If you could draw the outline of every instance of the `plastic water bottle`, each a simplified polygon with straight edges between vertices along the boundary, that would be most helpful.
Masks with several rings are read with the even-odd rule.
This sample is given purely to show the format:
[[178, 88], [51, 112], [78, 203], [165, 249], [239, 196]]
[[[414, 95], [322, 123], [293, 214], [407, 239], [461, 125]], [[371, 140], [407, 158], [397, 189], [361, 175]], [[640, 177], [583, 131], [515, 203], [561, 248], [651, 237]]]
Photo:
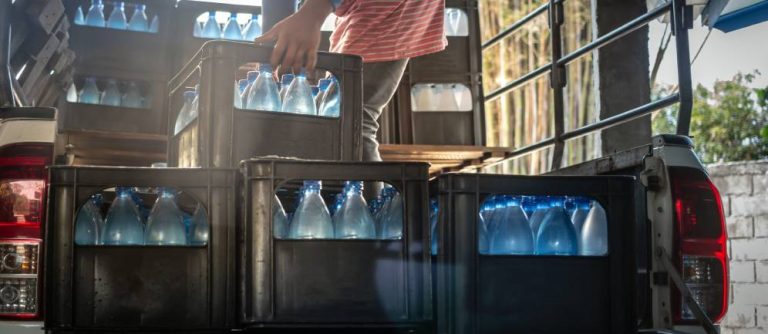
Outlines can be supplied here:
[[194, 23], [193, 32], [193, 36], [196, 37], [203, 37], [203, 33], [202, 26], [199, 22], [195, 21]]
[[140, 245], [144, 244], [144, 228], [136, 205], [131, 196], [131, 192], [130, 188], [124, 187], [116, 187], [116, 197], [108, 210], [105, 222], [105, 228], [102, 234], [102, 242], [106, 245]]
[[219, 25], [219, 24], [216, 20], [216, 15], [215, 11], [209, 11], [209, 17], [203, 26], [202, 33], [201, 37], [206, 38], [218, 39], [221, 35], [221, 31]]
[[333, 217], [335, 236], [336, 239], [376, 239], [376, 233], [374, 220], [362, 195], [363, 185], [363, 181], [347, 181], [345, 184], [345, 192], [341, 207]]
[[263, 63], [259, 65], [259, 74], [249, 89], [247, 97], [247, 104], [246, 108], [251, 110], [280, 111], [282, 107], [277, 86], [273, 78], [272, 69], [272, 65]]
[[145, 236], [145, 243], [148, 245], [185, 245], [188, 243], [185, 228], [183, 221], [183, 214], [176, 204], [175, 194], [170, 189], [162, 188], [156, 201], [148, 217]]
[[294, 79], [294, 75], [292, 74], [283, 74], [281, 77], [280, 93], [280, 97], [281, 101], [285, 101], [285, 96], [288, 89], [288, 88]]
[[158, 16], [156, 15], [154, 15], [149, 27], [149, 32], [152, 33], [157, 33], [159, 30], [159, 23]]
[[75, 25], [85, 25], [85, 19], [82, 8], [81, 6], [78, 6], [74, 15], [74, 20], [73, 20]]
[[548, 197], [540, 196], [536, 198], [536, 208], [532, 214], [529, 219], [529, 223], [534, 236], [537, 236], [541, 224], [550, 207], [550, 198]]
[[319, 115], [327, 117], [338, 117], [340, 114], [340, 102], [339, 85], [338, 81], [334, 77], [329, 84], [322, 98], [322, 102], [319, 111]]
[[324, 202], [320, 195], [321, 187], [321, 181], [304, 181], [304, 187], [303, 196], [295, 213], [290, 224], [290, 231], [289, 235], [291, 239], [331, 239], [334, 235], [333, 227], [330, 215]]
[[178, 134], [192, 121], [189, 119], [190, 115], [190, 110], [195, 99], [196, 95], [194, 91], [185, 91], [183, 95], [184, 97], [184, 102], [182, 107], [176, 119], [174, 127], [174, 135]]
[[246, 25], [243, 30], [243, 39], [247, 41], [253, 41], [257, 37], [261, 36], [262, 32], [261, 25], [259, 21], [260, 17], [259, 15], [253, 15], [252, 13], [250, 20]]
[[233, 98], [233, 104], [235, 108], [241, 109], [243, 108], [242, 101], [242, 97], [240, 91], [240, 86], [238, 81], [234, 81]]
[[283, 112], [293, 113], [307, 115], [317, 115], [316, 107], [312, 95], [310, 86], [306, 78], [306, 74], [303, 68], [295, 77], [289, 86], [286, 92], [285, 99], [282, 108]]
[[239, 92], [241, 96], [245, 91], [249, 83], [247, 79], [241, 79], [237, 81], [238, 92]]
[[312, 85], [310, 85], [310, 87], [313, 101], [314, 100], [316, 100], [318, 95], [320, 91], [318, 86]]
[[210, 229], [205, 208], [200, 204], [198, 203], [191, 219], [191, 224], [189, 234], [189, 238], [190, 244], [195, 245], [206, 245], [209, 240]]
[[515, 196], [505, 196], [506, 203], [504, 213], [498, 221], [497, 225], [491, 236], [491, 245], [490, 249], [492, 254], [534, 254], [534, 247], [533, 234], [524, 212], [521, 206], [521, 197]]
[[504, 195], [496, 195], [493, 200], [493, 207], [492, 214], [486, 219], [485, 219], [487, 231], [488, 231], [489, 235], [493, 235], [495, 233], [496, 229], [503, 217], [506, 212], [507, 206], [507, 198], [510, 196]]
[[478, 229], [477, 233], [478, 239], [478, 251], [482, 254], [490, 254], [490, 241], [491, 235], [489, 235], [488, 225], [493, 216], [496, 203], [496, 196], [491, 194], [481, 205], [481, 209], [478, 216]]
[[127, 90], [125, 96], [123, 96], [122, 103], [124, 107], [135, 108], [142, 108], [144, 105], [144, 100], [138, 87], [135, 82], [130, 82]]
[[347, 190], [347, 186], [345, 186], [342, 192], [337, 194], [336, 194], [334, 202], [332, 206], [329, 206], [329, 212], [332, 217], [333, 222], [335, 227], [336, 225], [335, 218], [335, 214], [340, 210], [343, 204]]
[[590, 209], [582, 229], [580, 239], [580, 249], [579, 254], [587, 256], [597, 256], [606, 255], [608, 252], [608, 236], [607, 217], [604, 209], [599, 203], [595, 202]]
[[104, 105], [115, 106], [120, 106], [122, 102], [121, 94], [119, 90], [117, 85], [117, 81], [113, 79], [109, 79], [105, 90], [101, 98], [100, 104]]
[[127, 29], [132, 31], [147, 32], [149, 31], [149, 22], [147, 16], [145, 12], [146, 8], [146, 5], [142, 4], [137, 5], [131, 18], [128, 25]]
[[102, 0], [92, 0], [92, 3], [85, 17], [85, 25], [89, 26], [98, 27], [105, 27], [106, 23], [103, 11], [104, 7]]
[[575, 229], [566, 210], [563, 205], [564, 198], [560, 197], [553, 197], [551, 200], [552, 205], [545, 215], [539, 228], [536, 239], [536, 255], [576, 255], [578, 252], [578, 242]]
[[382, 218], [381, 231], [380, 235], [381, 239], [401, 239], [403, 231], [403, 203], [401, 194], [393, 187], [389, 186], [384, 188], [389, 194], [390, 199], [385, 212], [382, 213]]
[[526, 214], [526, 216], [530, 220], [537, 207], [537, 197], [535, 196], [523, 196], [521, 203], [521, 206]]
[[317, 86], [318, 88], [318, 93], [316, 97], [315, 95], [315, 101], [316, 109], [319, 111], [321, 107], [323, 101], [324, 95], [330, 85], [331, 79], [320, 79]]
[[99, 232], [103, 227], [103, 220], [99, 208], [98, 200], [94, 194], [82, 207], [81, 207], [76, 217], [75, 228], [75, 243], [79, 245], [95, 245], [100, 243], [100, 236]]
[[571, 219], [578, 236], [580, 233], [590, 210], [590, 200], [586, 198], [582, 197], [571, 197], [566, 200], [566, 208], [570, 214]]
[[223, 39], [236, 40], [242, 40], [243, 36], [238, 22], [237, 21], [237, 13], [230, 13], [230, 17], [227, 22], [224, 29], [223, 34]]
[[73, 81], [68, 88], [66, 96], [66, 101], [69, 102], [78, 102], [79, 98], [77, 89]]
[[100, 98], [101, 94], [98, 88], [96, 83], [96, 79], [91, 77], [85, 78], [85, 83], [82, 90], [80, 94], [79, 102], [82, 103], [93, 104], [97, 104], [100, 102]]
[[431, 255], [437, 255], [439, 248], [438, 222], [439, 216], [439, 202], [435, 199], [430, 199], [430, 212], [429, 216], [430, 222], [430, 236], [431, 246], [430, 244], [431, 251]]
[[382, 232], [382, 227], [384, 223], [386, 213], [388, 210], [391, 203], [391, 195], [386, 186], [381, 191], [379, 208], [376, 214], [373, 216], [376, 224], [377, 237], [381, 238]]
[[114, 7], [110, 15], [106, 25], [109, 28], [122, 30], [126, 30], [127, 24], [124, 8], [125, 8], [124, 2], [119, 1], [114, 3]]
[[281, 239], [287, 238], [289, 235], [289, 222], [285, 211], [278, 197], [275, 194], [274, 201], [272, 206], [273, 218], [273, 234], [274, 238]]

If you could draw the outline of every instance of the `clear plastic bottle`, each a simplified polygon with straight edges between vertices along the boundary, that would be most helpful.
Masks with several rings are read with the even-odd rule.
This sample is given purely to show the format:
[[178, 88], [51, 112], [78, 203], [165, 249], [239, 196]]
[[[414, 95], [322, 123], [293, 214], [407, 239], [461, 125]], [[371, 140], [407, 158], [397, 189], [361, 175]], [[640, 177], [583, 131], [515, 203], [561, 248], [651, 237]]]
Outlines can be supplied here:
[[91, 5], [85, 17], [85, 25], [89, 26], [98, 27], [105, 27], [106, 23], [103, 11], [104, 7], [102, 0], [92, 0]]
[[174, 127], [174, 135], [177, 135], [191, 122], [190, 117], [190, 110], [195, 99], [196, 95], [194, 91], [185, 91], [183, 95], [184, 97], [184, 103], [176, 119]]
[[175, 193], [169, 189], [163, 187], [159, 193], [156, 201], [148, 217], [145, 236], [145, 244], [150, 245], [188, 245], [187, 237], [183, 220], [183, 214], [176, 204]]
[[136, 82], [131, 81], [125, 94], [122, 99], [122, 103], [124, 107], [135, 108], [142, 108], [144, 105], [144, 100]]
[[233, 104], [234, 108], [242, 109], [243, 108], [242, 101], [242, 97], [240, 93], [239, 82], [235, 80], [233, 88]]
[[433, 93], [437, 100], [437, 110], [442, 111], [456, 111], [459, 109], [454, 92], [453, 88], [449, 85], [445, 84], [435, 84]]
[[194, 22], [193, 31], [193, 36], [196, 37], [203, 37], [203, 32], [201, 23], [197, 21]]
[[248, 71], [246, 77], [246, 83], [247, 81], [245, 88], [242, 89], [241, 95], [244, 107], [247, 108], [248, 97], [248, 93], [251, 87], [259, 75], [259, 71]]
[[209, 15], [208, 19], [203, 26], [202, 33], [201, 37], [206, 38], [218, 39], [221, 35], [221, 30], [219, 24], [216, 19], [216, 11], [209, 11]]
[[490, 240], [493, 235], [489, 235], [488, 226], [491, 217], [493, 217], [493, 211], [495, 210], [496, 196], [492, 195], [482, 203], [478, 218], [477, 234], [478, 240], [478, 250], [480, 254], [490, 254]]
[[439, 216], [439, 205], [436, 199], [430, 199], [430, 212], [429, 216], [430, 222], [430, 236], [431, 246], [430, 244], [431, 251], [431, 255], [437, 255], [439, 248], [438, 222]]
[[285, 95], [291, 83], [294, 79], [294, 75], [292, 74], [284, 74], [281, 76], [280, 93], [280, 97], [281, 101], [285, 101]]
[[78, 102], [79, 98], [79, 95], [76, 87], [74, 82], [72, 82], [68, 88], [66, 96], [66, 101], [69, 102]]
[[102, 242], [106, 245], [140, 245], [144, 244], [144, 228], [136, 205], [131, 196], [131, 192], [130, 188], [124, 187], [116, 187], [116, 197], [108, 210], [105, 222], [105, 228], [102, 234]]
[[81, 6], [78, 6], [74, 15], [74, 19], [73, 20], [75, 25], [86, 25], [85, 18], [84, 14]]
[[159, 20], [157, 15], [155, 15], [152, 20], [149, 28], [149, 32], [154, 33], [158, 33], [159, 29]]
[[309, 83], [307, 80], [305, 72], [303, 68], [299, 73], [295, 75], [294, 79], [289, 86], [286, 92], [285, 99], [282, 108], [283, 112], [307, 115], [317, 115], [317, 110], [314, 101]]
[[515, 196], [505, 196], [506, 203], [503, 216], [498, 221], [496, 228], [491, 235], [490, 241], [491, 243], [490, 250], [492, 254], [503, 255], [515, 254], [516, 255], [533, 254], [534, 248], [533, 234], [524, 212], [521, 206], [521, 197]]
[[384, 187], [388, 193], [389, 200], [386, 211], [382, 216], [382, 220], [380, 238], [383, 239], [401, 239], [403, 231], [403, 203], [401, 194], [393, 187], [389, 186]]
[[245, 91], [247, 89], [248, 83], [249, 83], [247, 79], [242, 79], [238, 80], [238, 91], [242, 98], [242, 95]]
[[334, 76], [326, 89], [324, 93], [321, 106], [319, 110], [319, 115], [327, 117], [340, 117], [340, 98], [339, 83]]
[[145, 12], [146, 8], [146, 5], [142, 4], [137, 5], [131, 18], [128, 25], [128, 30], [134, 31], [145, 32], [149, 31], [149, 24], [147, 16]]
[[582, 229], [580, 239], [580, 254], [587, 256], [600, 256], [608, 254], [608, 225], [606, 212], [600, 204], [595, 202], [589, 211]]
[[205, 208], [200, 204], [198, 203], [191, 219], [190, 223], [189, 236], [189, 240], [190, 244], [195, 245], [205, 245], [209, 242], [210, 228]]
[[121, 1], [116, 1], [114, 5], [112, 12], [110, 15], [106, 25], [109, 28], [123, 30], [127, 29], [127, 23], [125, 13], [125, 4]]
[[318, 88], [318, 93], [315, 97], [315, 103], [317, 111], [321, 110], [322, 103], [324, 98], [324, 95], [330, 85], [331, 79], [320, 79], [317, 86]]
[[247, 41], [252, 41], [257, 37], [261, 36], [262, 32], [260, 21], [260, 16], [252, 14], [249, 21], [243, 29], [243, 39]]
[[104, 105], [115, 106], [120, 106], [122, 102], [121, 94], [118, 88], [117, 81], [113, 79], [109, 79], [105, 90], [101, 97], [100, 104]]
[[243, 38], [242, 32], [241, 32], [239, 23], [237, 21], [237, 13], [232, 12], [225, 26], [223, 33], [223, 38], [231, 40], [242, 40]]
[[345, 184], [345, 192], [341, 207], [333, 218], [334, 230], [336, 239], [375, 239], [376, 235], [374, 219], [370, 214], [367, 204], [362, 195], [363, 185], [363, 181], [347, 181]]
[[304, 187], [303, 196], [295, 213], [290, 224], [290, 230], [289, 237], [292, 239], [333, 239], [334, 233], [331, 218], [324, 201], [320, 195], [321, 187], [321, 181], [304, 181]]
[[85, 83], [79, 97], [79, 102], [89, 104], [96, 104], [100, 103], [101, 94], [96, 83], [96, 79], [88, 76], [85, 80]]
[[543, 218], [536, 239], [536, 255], [574, 255], [578, 254], [578, 241], [574, 227], [563, 204], [565, 198], [559, 197], [553, 197], [550, 201], [552, 205]]
[[288, 238], [290, 229], [289, 222], [286, 213], [282, 204], [277, 196], [275, 194], [274, 201], [272, 206], [273, 214], [273, 234], [274, 238], [281, 239]]
[[81, 207], [76, 217], [75, 228], [75, 243], [78, 245], [97, 245], [100, 241], [100, 235], [99, 233], [103, 227], [103, 220], [98, 206], [96, 197], [92, 196]]
[[280, 112], [282, 107], [276, 83], [274, 80], [271, 65], [263, 63], [259, 65], [259, 74], [249, 89], [246, 108], [252, 110], [275, 111]]
[[532, 214], [529, 219], [529, 223], [534, 236], [537, 236], [540, 226], [542, 223], [543, 219], [549, 210], [551, 206], [550, 199], [549, 197], [539, 196], [536, 200], [536, 208]]
[[571, 215], [571, 219], [578, 236], [580, 233], [590, 210], [590, 200], [586, 198], [582, 197], [569, 197], [566, 201], [566, 208]]

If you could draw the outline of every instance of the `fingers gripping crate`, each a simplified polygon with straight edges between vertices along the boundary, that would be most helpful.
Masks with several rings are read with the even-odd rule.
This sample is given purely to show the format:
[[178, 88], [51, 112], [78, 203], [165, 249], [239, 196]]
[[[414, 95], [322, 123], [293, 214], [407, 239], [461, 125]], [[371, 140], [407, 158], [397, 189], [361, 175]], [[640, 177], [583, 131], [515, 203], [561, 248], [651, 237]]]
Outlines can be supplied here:
[[[365, 163], [286, 160], [251, 160], [243, 162], [245, 206], [243, 214], [244, 222], [239, 233], [243, 238], [240, 243], [241, 258], [240, 287], [240, 319], [246, 326], [259, 327], [281, 326], [285, 327], [300, 326], [315, 328], [362, 326], [366, 328], [405, 328], [411, 330], [425, 330], [432, 321], [432, 305], [430, 259], [428, 246], [427, 209], [428, 165], [423, 163]], [[272, 207], [276, 192], [286, 205], [285, 189], [295, 189], [296, 182], [304, 180], [322, 180], [324, 189], [337, 187], [341, 181], [349, 180], [386, 182], [396, 188], [404, 198], [403, 238], [395, 240], [325, 240], [316, 239], [294, 240], [273, 238]]]
[[[633, 333], [636, 325], [634, 229], [634, 178], [621, 176], [613, 177], [536, 177], [469, 174], [449, 174], [438, 177], [431, 185], [432, 195], [438, 198], [439, 211], [436, 232], [438, 238], [436, 272], [436, 314], [439, 334], [536, 333]], [[607, 254], [598, 256], [513, 255], [490, 255], [479, 252], [479, 232], [480, 216], [481, 205], [493, 195], [530, 196], [579, 196], [589, 198], [605, 210], [608, 242]]]
[[[222, 330], [234, 327], [235, 179], [236, 170], [127, 168], [122, 167], [51, 167], [49, 174], [50, 182], [46, 229], [46, 290], [45, 327], [56, 332], [89, 331], [101, 328], [124, 332], [173, 329], [192, 331]], [[208, 244], [193, 246], [127, 246], [83, 245], [75, 242], [75, 221], [81, 208], [95, 194], [103, 194], [105, 200], [109, 199], [111, 189], [117, 186], [128, 186], [140, 188], [165, 187], [176, 190], [178, 206], [184, 210], [198, 206], [206, 210], [209, 227]]]
[[[362, 156], [362, 62], [361, 57], [320, 52], [317, 56], [317, 68], [331, 73], [340, 85], [341, 111], [339, 117], [328, 117], [236, 108], [233, 98], [235, 80], [244, 78], [247, 70], [255, 68], [256, 63], [269, 61], [273, 48], [244, 43], [223, 41], [208, 41], [169, 84], [169, 165], [225, 168], [237, 166], [241, 160], [259, 156], [273, 155], [309, 159], [359, 161]], [[183, 104], [183, 92], [199, 84], [198, 117], [177, 134], [174, 134], [174, 124]]]

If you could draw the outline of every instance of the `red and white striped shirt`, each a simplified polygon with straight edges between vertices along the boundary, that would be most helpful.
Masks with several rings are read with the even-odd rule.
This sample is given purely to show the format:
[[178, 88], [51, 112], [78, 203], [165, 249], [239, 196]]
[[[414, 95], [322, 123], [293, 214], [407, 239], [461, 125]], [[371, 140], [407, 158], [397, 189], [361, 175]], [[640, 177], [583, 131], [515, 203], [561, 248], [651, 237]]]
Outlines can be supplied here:
[[415, 57], [445, 50], [447, 43], [444, 33], [444, 0], [343, 0], [334, 13], [338, 16], [336, 26], [330, 38], [332, 52], [360, 55], [365, 62], [374, 62], [389, 61]]

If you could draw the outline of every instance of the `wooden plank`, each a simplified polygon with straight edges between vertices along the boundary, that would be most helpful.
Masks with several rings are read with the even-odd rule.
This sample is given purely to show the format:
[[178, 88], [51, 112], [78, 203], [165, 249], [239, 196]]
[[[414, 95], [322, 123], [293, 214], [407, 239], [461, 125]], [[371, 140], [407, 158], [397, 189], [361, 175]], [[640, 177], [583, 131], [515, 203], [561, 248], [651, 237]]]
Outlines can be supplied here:
[[64, 15], [65, 8], [61, 0], [31, 0], [27, 6], [25, 12], [30, 22], [34, 25], [41, 28], [47, 34], [51, 34], [59, 21]]
[[[24, 93], [29, 96], [35, 83], [43, 73], [47, 66], [51, 58], [58, 47], [60, 40], [55, 36], [50, 36], [50, 37], [41, 51], [36, 55], [32, 57], [35, 63], [28, 65], [27, 74], [24, 78], [22, 85]], [[33, 66], [30, 69], [29, 66]]]

